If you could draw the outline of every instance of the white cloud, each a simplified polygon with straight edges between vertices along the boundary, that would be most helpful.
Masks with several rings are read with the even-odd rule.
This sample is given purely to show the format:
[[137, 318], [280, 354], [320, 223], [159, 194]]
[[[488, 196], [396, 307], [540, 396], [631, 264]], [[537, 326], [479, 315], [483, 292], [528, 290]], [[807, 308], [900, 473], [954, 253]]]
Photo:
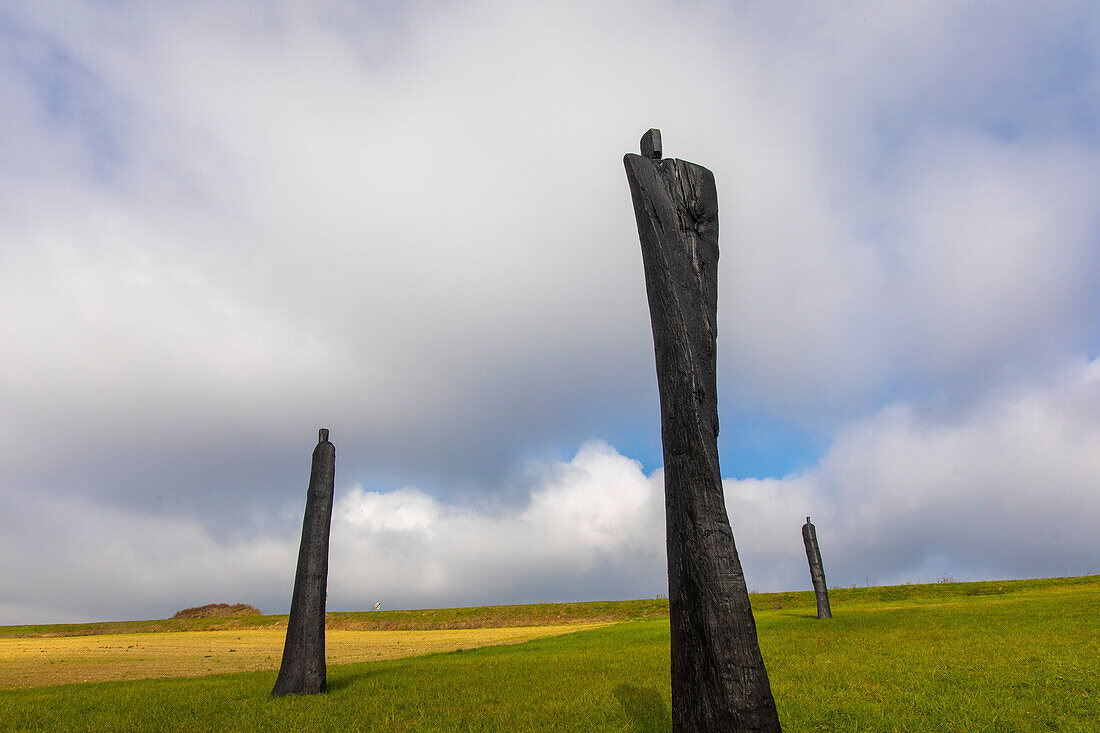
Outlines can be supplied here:
[[[407, 607], [647, 596], [663, 592], [663, 502], [659, 478], [646, 477], [639, 465], [600, 441], [590, 441], [569, 462], [533, 464], [538, 480], [524, 508], [471, 508], [444, 503], [411, 486], [388, 492], [370, 492], [358, 487], [337, 493], [331, 530], [329, 609], [364, 609], [379, 599], [389, 607]], [[223, 541], [195, 522], [115, 511], [72, 498], [44, 496], [32, 513], [14, 501], [4, 507], [0, 557], [0, 623], [126, 618], [138, 615], [161, 617], [181, 608], [209, 602], [251, 602], [270, 612], [284, 610], [289, 602], [298, 545], [297, 526], [289, 523], [281, 533]]]
[[646, 477], [638, 463], [622, 456], [604, 442], [587, 442], [570, 462], [532, 466], [539, 477], [525, 506], [520, 509], [459, 507], [443, 503], [411, 487], [383, 494], [355, 488], [338, 500], [333, 524], [330, 599], [352, 607], [362, 607], [374, 600], [411, 606], [646, 596], [663, 592], [663, 501], [659, 479]]
[[298, 543], [287, 537], [256, 537], [227, 541], [217, 540], [197, 522], [115, 510], [77, 497], [39, 493], [33, 505], [19, 500], [24, 498], [11, 493], [0, 498], [0, 624], [163, 618], [183, 608], [206, 603], [262, 598], [266, 604], [289, 595]]
[[845, 429], [820, 464], [805, 474], [778, 480], [726, 481], [727, 503], [749, 578], [761, 591], [801, 585], [799, 528], [805, 514], [814, 516], [830, 584], [894, 583], [938, 579], [942, 574], [963, 578], [1034, 577], [1096, 573], [1100, 544], [1092, 524], [1100, 512], [1100, 493], [1095, 489], [1100, 466], [1100, 362], [1082, 363], [1045, 382], [1004, 390], [960, 413], [930, 416], [909, 405], [896, 405]]
[[[819, 465], [803, 474], [780, 479], [724, 480], [727, 505], [749, 587], [761, 591], [805, 588], [809, 579], [799, 528], [806, 515], [814, 517], [831, 585], [931, 581], [940, 577], [989, 578], [1096, 573], [1100, 545], [1093, 527], [1100, 505], [1094, 481], [1100, 470], [1100, 360], [1094, 360], [1040, 383], [1003, 392], [947, 419], [925, 416], [911, 406], [897, 405], [846, 429]], [[390, 608], [641, 597], [665, 593], [663, 472], [646, 476], [640, 465], [600, 440], [585, 443], [570, 461], [533, 463], [531, 495], [522, 506], [458, 505], [441, 501], [412, 486], [381, 493], [359, 487], [338, 491], [331, 532], [329, 608], [363, 609], [380, 600]], [[48, 497], [32, 516], [13, 502], [5, 507], [0, 556], [0, 623], [92, 617], [117, 618], [140, 613], [157, 616], [198, 603], [243, 600], [276, 612], [288, 603], [297, 543], [289, 524], [281, 534], [221, 541], [193, 522], [120, 513], [71, 499]], [[28, 608], [46, 618], [27, 618]]]
[[[626, 409], [651, 383], [645, 303], [631, 210], [618, 157], [650, 123], [664, 127], [670, 153], [704, 162], [718, 175], [723, 215], [720, 378], [727, 403], [771, 410], [805, 424], [837, 411], [846, 418], [868, 409], [884, 390], [956, 378], [973, 388], [983, 370], [1038, 359], [1080, 338], [1096, 307], [1088, 287], [1097, 275], [1094, 142], [1064, 131], [1003, 141], [980, 125], [916, 115], [875, 136], [871, 127], [882, 114], [908, 108], [947, 72], [930, 45], [963, 43], [959, 29], [975, 11], [940, 4], [918, 12], [904, 5], [794, 17], [747, 10], [729, 19], [719, 9], [653, 2], [518, 8], [508, 3], [468, 3], [386, 11], [323, 3], [307, 9], [198, 5], [166, 15], [71, 4], [64, 15], [31, 8], [20, 14], [29, 35], [16, 58], [35, 57], [34, 74], [11, 73], [23, 163], [68, 150], [59, 163], [0, 181], [21, 202], [4, 237], [0, 308], [18, 315], [0, 328], [0, 338], [22, 357], [2, 374], [4, 392], [55, 395], [8, 413], [12, 424], [59, 427], [62, 411], [102, 424], [91, 383], [134, 404], [100, 432], [148, 434], [147, 424], [171, 421], [176, 431], [233, 434], [260, 421], [288, 438], [304, 420], [354, 424], [387, 449], [430, 438], [441, 454], [446, 433], [469, 413], [512, 413], [512, 436], [536, 436], [550, 418], [586, 434], [575, 414]], [[50, 123], [33, 85], [50, 79], [49, 50], [93, 80], [79, 113]], [[935, 104], [954, 110], [1019, 62], [1010, 47], [975, 73], [967, 96], [947, 85]], [[120, 150], [113, 158], [80, 140], [89, 125]], [[1054, 45], [1060, 25], [1044, 21], [1041, 41]], [[424, 436], [424, 424], [445, 425], [440, 435]], [[469, 453], [499, 434], [462, 446]]]
[[[956, 541], [943, 530], [961, 508], [1015, 496], [998, 517], [1019, 532], [1059, 524], [1072, 500], [1032, 503], [1020, 477], [1065, 498], [1098, 475], [1048, 405], [1016, 418], [995, 408], [1020, 384], [1065, 367], [1068, 354], [1095, 354], [1099, 268], [1095, 113], [1094, 10], [949, 3], [779, 9], [656, 1], [531, 5], [502, 2], [188, 5], [151, 13], [133, 4], [25, 4], [0, 12], [0, 164], [0, 424], [0, 492], [11, 516], [34, 516], [47, 496], [66, 508], [42, 526], [71, 555], [66, 522], [112, 529], [133, 522], [126, 562], [142, 563], [145, 531], [195, 549], [200, 576], [218, 577], [207, 549], [238, 553], [233, 537], [269, 526], [298, 495], [289, 470], [302, 435], [329, 425], [351, 484], [410, 487], [394, 493], [350, 492], [364, 510], [342, 530], [365, 550], [388, 538], [375, 576], [348, 560], [348, 600], [378, 589], [416, 599], [454, 598], [455, 583], [512, 598], [649, 592], [661, 556], [646, 554], [654, 528], [646, 477], [610, 459], [579, 458], [538, 479], [525, 514], [494, 503], [519, 459], [591, 435], [637, 443], [641, 415], [655, 415], [650, 334], [634, 222], [619, 156], [651, 125], [664, 128], [668, 153], [706, 164], [716, 172], [722, 208], [719, 386], [725, 423], [738, 407], [814, 430], [835, 446], [819, 467], [798, 478], [730, 483], [734, 521], [750, 579], [759, 587], [797, 582], [802, 562], [778, 526], [812, 502], [826, 550], [831, 531], [880, 560], [879, 581], [914, 572], [928, 537], [940, 537], [952, 567], [994, 568], [992, 536]], [[27, 555], [29, 580], [0, 601], [93, 615], [103, 595], [74, 574], [72, 599], [57, 594], [71, 576]], [[1061, 539], [1047, 551], [1015, 556], [1020, 568], [1072, 566], [1089, 545]], [[1052, 431], [1034, 439], [1065, 461], [1032, 464], [1012, 427]], [[838, 554], [829, 572], [856, 582], [873, 562]], [[188, 579], [192, 566], [163, 557], [166, 569]], [[79, 557], [72, 565], [97, 578], [93, 561]]]
[[901, 167], [903, 180], [889, 220], [897, 235], [891, 245], [895, 264], [900, 333], [898, 356], [909, 356], [902, 368], [929, 382], [964, 382], [968, 389], [989, 379], [989, 372], [1038, 360], [1046, 371], [1050, 357], [1074, 335], [1088, 331], [1094, 298], [1096, 217], [1090, 181], [1095, 179], [1097, 158], [1091, 150], [1070, 145], [1039, 145], [1023, 148], [982, 138], [944, 137], [918, 145]]

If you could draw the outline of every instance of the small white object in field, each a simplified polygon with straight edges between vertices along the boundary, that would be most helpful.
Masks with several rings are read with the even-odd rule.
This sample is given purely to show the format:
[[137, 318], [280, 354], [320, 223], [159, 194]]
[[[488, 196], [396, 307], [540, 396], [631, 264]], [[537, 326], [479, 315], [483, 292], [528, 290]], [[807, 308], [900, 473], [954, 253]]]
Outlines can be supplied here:
[[374, 605], [374, 609], [375, 611], [379, 611], [381, 608], [381, 604], [380, 602], [376, 602]]

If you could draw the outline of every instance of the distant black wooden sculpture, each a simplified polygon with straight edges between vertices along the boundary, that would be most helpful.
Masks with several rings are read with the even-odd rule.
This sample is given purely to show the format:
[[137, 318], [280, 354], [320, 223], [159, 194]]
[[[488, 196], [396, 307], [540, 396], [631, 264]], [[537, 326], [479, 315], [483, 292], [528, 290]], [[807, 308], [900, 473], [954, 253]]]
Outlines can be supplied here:
[[319, 441], [314, 451], [290, 614], [281, 666], [272, 695], [321, 693], [326, 689], [325, 626], [329, 539], [334, 490], [335, 447], [328, 440], [329, 430], [321, 428], [319, 432]]
[[811, 577], [817, 604], [817, 614], [819, 619], [832, 619], [828, 596], [828, 592], [815, 527], [808, 516], [802, 528], [802, 533], [809, 564]]
[[677, 159], [662, 159], [660, 131], [651, 129], [641, 138], [641, 155], [627, 154], [624, 159], [639, 231], [655, 349], [662, 421], [671, 633], [673, 728], [682, 733], [716, 731], [781, 731], [757, 637], [755, 623], [724, 502], [717, 448], [716, 337], [718, 238], [717, 194], [713, 174], [704, 167]]

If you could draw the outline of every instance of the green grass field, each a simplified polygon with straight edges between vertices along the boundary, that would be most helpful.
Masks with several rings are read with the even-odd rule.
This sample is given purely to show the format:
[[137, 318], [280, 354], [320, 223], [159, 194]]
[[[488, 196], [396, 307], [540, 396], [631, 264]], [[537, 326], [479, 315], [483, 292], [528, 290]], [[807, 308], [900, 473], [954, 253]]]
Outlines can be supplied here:
[[[1100, 577], [832, 590], [833, 621], [814, 619], [811, 593], [755, 595], [754, 600], [761, 642], [785, 731], [1100, 731]], [[628, 603], [619, 610], [629, 619], [604, 627], [524, 643], [387, 661], [329, 666], [329, 693], [308, 698], [270, 699], [275, 670], [182, 679], [163, 679], [0, 690], [0, 728], [18, 730], [124, 730], [603, 731], [664, 731], [669, 729], [668, 619], [647, 616]], [[486, 617], [555, 617], [552, 605], [542, 604], [510, 610], [480, 609]], [[477, 629], [479, 609], [440, 611], [432, 623], [464, 621]], [[51, 633], [47, 627], [8, 627], [3, 634]]]

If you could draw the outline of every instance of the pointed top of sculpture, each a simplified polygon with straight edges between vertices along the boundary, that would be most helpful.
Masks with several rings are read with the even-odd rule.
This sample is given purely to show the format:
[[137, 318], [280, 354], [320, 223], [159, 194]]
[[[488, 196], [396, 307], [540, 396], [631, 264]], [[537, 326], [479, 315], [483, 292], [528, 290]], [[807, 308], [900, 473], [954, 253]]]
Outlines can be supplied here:
[[327, 442], [329, 438], [329, 429], [325, 428], [320, 428], [318, 432], [318, 442], [320, 443]]
[[808, 515], [806, 518], [806, 523], [809, 524], [811, 523], [810, 518]]
[[663, 154], [660, 129], [652, 128], [641, 136], [640, 145], [641, 155], [648, 158], [661, 159]]

